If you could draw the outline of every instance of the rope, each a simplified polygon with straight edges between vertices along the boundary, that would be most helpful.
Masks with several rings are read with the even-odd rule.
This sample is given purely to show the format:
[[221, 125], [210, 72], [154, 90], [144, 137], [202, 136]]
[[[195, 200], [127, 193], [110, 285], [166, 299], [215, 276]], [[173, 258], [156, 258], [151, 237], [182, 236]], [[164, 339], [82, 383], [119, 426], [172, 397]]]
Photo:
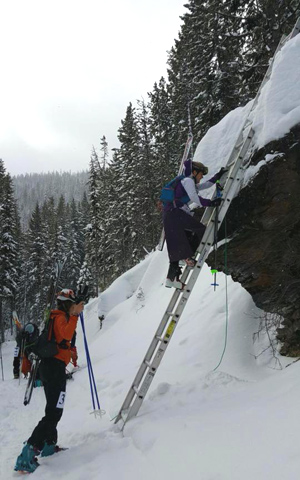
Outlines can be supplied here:
[[224, 267], [225, 275], [225, 295], [226, 311], [225, 318], [226, 316], [225, 327], [225, 338], [223, 351], [221, 355], [221, 357], [217, 366], [212, 370], [215, 371], [218, 369], [222, 362], [224, 357], [227, 346], [228, 330], [228, 322], [229, 318], [228, 305], [228, 291], [227, 270], [227, 260], [228, 256], [227, 241], [227, 231], [226, 216], [224, 220], [225, 236], [225, 244], [224, 257], [224, 261], [225, 269]]

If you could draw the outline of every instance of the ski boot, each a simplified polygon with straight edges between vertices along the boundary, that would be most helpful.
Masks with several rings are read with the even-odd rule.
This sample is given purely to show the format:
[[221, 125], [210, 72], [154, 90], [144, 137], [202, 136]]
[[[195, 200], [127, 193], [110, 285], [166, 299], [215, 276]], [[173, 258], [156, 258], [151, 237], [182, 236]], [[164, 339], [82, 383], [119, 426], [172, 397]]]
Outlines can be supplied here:
[[18, 456], [16, 464], [14, 470], [22, 472], [33, 473], [39, 465], [36, 456], [39, 455], [40, 451], [36, 448], [30, 444], [26, 443], [22, 450], [21, 454]]
[[172, 288], [172, 287], [180, 290], [184, 290], [185, 286], [185, 284], [180, 280], [180, 276], [182, 272], [177, 262], [171, 262], [169, 268], [165, 285], [168, 288]]
[[67, 448], [59, 447], [58, 445], [54, 444], [49, 444], [45, 443], [41, 453], [41, 457], [45, 457], [50, 456], [61, 451], [67, 450]]
[[34, 383], [33, 387], [35, 388], [42, 387], [43, 385], [42, 381], [39, 379], [38, 379], [34, 381]]
[[194, 268], [196, 264], [196, 260], [195, 259], [191, 257], [192, 258], [188, 258], [183, 261], [185, 262], [187, 267]]

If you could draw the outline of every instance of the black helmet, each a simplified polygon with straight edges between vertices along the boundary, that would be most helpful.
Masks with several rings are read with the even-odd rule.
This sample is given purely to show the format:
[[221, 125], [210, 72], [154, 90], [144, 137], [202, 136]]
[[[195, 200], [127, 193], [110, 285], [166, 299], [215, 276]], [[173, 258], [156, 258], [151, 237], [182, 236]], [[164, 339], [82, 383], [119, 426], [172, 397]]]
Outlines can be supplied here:
[[205, 175], [208, 173], [208, 167], [207, 167], [200, 162], [194, 162], [193, 160], [192, 165], [192, 171], [195, 170], [198, 172], [202, 172], [204, 176]]

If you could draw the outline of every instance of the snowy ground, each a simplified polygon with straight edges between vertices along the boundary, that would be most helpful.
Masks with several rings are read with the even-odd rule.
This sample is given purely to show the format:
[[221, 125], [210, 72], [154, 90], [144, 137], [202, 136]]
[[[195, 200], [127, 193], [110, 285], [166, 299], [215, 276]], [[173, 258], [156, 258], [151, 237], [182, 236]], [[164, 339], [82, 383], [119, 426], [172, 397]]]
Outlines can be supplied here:
[[[299, 415], [300, 377], [300, 364], [296, 363], [282, 370], [274, 369], [274, 362], [268, 353], [255, 358], [266, 346], [265, 339], [253, 344], [252, 337], [258, 326], [260, 312], [242, 287], [228, 278], [229, 312], [228, 344], [222, 365], [214, 372], [222, 354], [225, 338], [225, 277], [221, 273], [218, 278], [220, 286], [215, 293], [211, 284], [211, 273], [206, 265], [203, 269], [149, 392], [138, 416], [126, 425], [123, 435], [110, 419], [118, 412], [173, 292], [163, 286], [167, 263], [166, 252], [155, 252], [139, 265], [122, 276], [103, 294], [111, 307], [100, 332], [97, 312], [98, 300], [92, 300], [85, 310], [86, 328], [101, 405], [108, 412], [100, 419], [95, 419], [91, 413], [91, 403], [86, 365], [82, 343], [81, 327], [78, 326], [79, 361], [83, 368], [74, 375], [74, 381], [68, 382], [65, 410], [59, 426], [59, 443], [71, 449], [40, 461], [41, 465], [33, 475], [40, 480], [47, 480], [61, 475], [66, 480], [101, 479], [112, 480], [165, 479], [180, 480], [184, 477], [205, 480], [278, 480], [295, 480], [299, 478], [300, 460], [296, 426]], [[8, 342], [2, 347], [6, 381], [1, 381], [0, 400], [0, 479], [6, 480], [20, 476], [13, 469], [16, 458], [35, 425], [42, 416], [45, 403], [43, 389], [35, 389], [31, 404], [25, 408], [22, 403], [26, 383], [11, 379], [14, 342]], [[125, 284], [130, 284], [133, 292], [129, 299], [126, 287], [123, 302], [119, 294]], [[291, 360], [281, 359], [284, 367]]]
[[[298, 443], [298, 430], [300, 383], [300, 362], [284, 368], [292, 360], [281, 358], [283, 369], [278, 369], [268, 351], [261, 355], [267, 344], [264, 336], [253, 345], [253, 335], [257, 330], [261, 313], [241, 286], [228, 279], [229, 314], [228, 342], [223, 362], [215, 371], [223, 351], [225, 339], [225, 276], [219, 273], [217, 292], [211, 286], [211, 274], [206, 264], [203, 269], [138, 416], [127, 424], [123, 434], [111, 420], [119, 410], [173, 293], [163, 285], [168, 262], [166, 251], [152, 253], [146, 260], [121, 277], [97, 300], [92, 300], [85, 310], [86, 329], [102, 408], [108, 413], [100, 420], [91, 415], [91, 400], [80, 325], [78, 329], [79, 363], [83, 367], [68, 384], [65, 412], [59, 425], [59, 445], [70, 447], [68, 451], [40, 460], [41, 465], [33, 475], [40, 480], [49, 480], [59, 476], [66, 480], [164, 480], [181, 480], [186, 477], [194, 480], [298, 480], [300, 476], [300, 447]], [[271, 80], [265, 87], [253, 118], [256, 131], [256, 145], [260, 146], [287, 133], [292, 126], [300, 122], [300, 91], [298, 87], [300, 58], [300, 34], [286, 45], [276, 60]], [[5, 380], [0, 382], [0, 479], [5, 480], [19, 477], [13, 470], [16, 458], [35, 425], [42, 416], [45, 404], [43, 388], [36, 389], [29, 407], [22, 406], [26, 382], [12, 380], [12, 365], [15, 342], [11, 341], [3, 345]], [[210, 129], [197, 148], [195, 159], [208, 165], [211, 175], [225, 164], [249, 108], [249, 104], [230, 113], [216, 126]], [[99, 330], [98, 312], [105, 315], [103, 329]]]

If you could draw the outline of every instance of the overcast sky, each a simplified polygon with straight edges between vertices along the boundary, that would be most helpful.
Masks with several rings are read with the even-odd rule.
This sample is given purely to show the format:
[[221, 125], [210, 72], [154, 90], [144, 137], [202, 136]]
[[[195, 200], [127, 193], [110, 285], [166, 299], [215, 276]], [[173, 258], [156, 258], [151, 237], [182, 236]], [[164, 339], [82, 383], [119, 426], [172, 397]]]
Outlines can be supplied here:
[[9, 173], [13, 174], [59, 170], [77, 171], [88, 168], [92, 145], [98, 148], [101, 136], [105, 135], [111, 148], [118, 146], [117, 133], [130, 101], [135, 104], [136, 99], [147, 98], [147, 92], [152, 90], [154, 82], [166, 75], [167, 52], [173, 46], [181, 24], [180, 16], [186, 11], [183, 0], [0, 0], [0, 40], [1, 44], [0, 59], [1, 64], [0, 85], [0, 155]]

